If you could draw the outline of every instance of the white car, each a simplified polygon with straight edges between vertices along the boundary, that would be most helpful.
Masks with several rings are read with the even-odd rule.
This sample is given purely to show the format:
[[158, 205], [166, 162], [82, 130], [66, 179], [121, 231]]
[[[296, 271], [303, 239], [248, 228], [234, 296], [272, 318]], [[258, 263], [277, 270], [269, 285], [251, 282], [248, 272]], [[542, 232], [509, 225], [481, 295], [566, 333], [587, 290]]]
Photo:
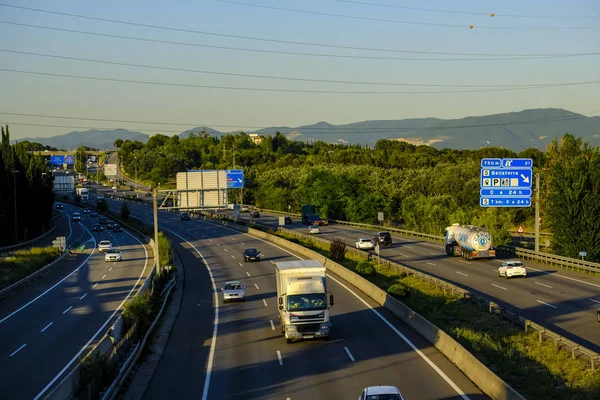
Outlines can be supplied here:
[[98, 250], [101, 252], [112, 250], [112, 243], [108, 240], [101, 240], [98, 246]]
[[321, 232], [319, 227], [314, 225], [308, 227], [308, 233], [311, 234], [320, 234]]
[[117, 190], [117, 186], [112, 186], [112, 190]]
[[74, 212], [72, 217], [73, 221], [80, 221], [81, 219], [81, 214], [78, 212]]
[[111, 249], [106, 251], [105, 258], [105, 262], [117, 262], [122, 261], [122, 255], [120, 250], [115, 249]]
[[356, 248], [359, 249], [367, 250], [374, 249], [375, 246], [373, 240], [370, 238], [359, 238], [355, 245]]
[[526, 269], [522, 262], [518, 260], [512, 260], [503, 262], [501, 266], [498, 270], [498, 277], [506, 277], [507, 279], [514, 276], [521, 276], [526, 277], [527, 273]]
[[361, 395], [357, 400], [404, 400], [400, 392], [396, 387], [392, 386], [372, 386], [364, 389]]
[[223, 302], [225, 303], [229, 301], [245, 301], [245, 289], [242, 285], [240, 281], [227, 281], [222, 289], [223, 293]]

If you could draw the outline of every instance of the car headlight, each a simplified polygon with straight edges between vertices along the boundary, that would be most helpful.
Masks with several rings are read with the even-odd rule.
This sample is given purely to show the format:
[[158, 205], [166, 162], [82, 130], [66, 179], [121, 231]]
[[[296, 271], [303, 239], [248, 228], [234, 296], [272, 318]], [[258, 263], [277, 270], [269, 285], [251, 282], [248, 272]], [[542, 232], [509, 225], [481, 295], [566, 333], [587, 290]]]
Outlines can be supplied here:
[[329, 329], [329, 325], [327, 324], [321, 324], [321, 325], [320, 329], [323, 330], [327, 330]]

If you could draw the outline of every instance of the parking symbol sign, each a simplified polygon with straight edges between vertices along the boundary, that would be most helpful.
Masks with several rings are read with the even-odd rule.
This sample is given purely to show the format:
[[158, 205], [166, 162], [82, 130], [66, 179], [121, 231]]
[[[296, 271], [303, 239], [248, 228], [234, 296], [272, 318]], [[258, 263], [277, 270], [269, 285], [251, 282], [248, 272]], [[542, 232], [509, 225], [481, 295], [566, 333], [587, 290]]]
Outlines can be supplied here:
[[492, 186], [500, 186], [500, 178], [493, 178], [492, 181]]

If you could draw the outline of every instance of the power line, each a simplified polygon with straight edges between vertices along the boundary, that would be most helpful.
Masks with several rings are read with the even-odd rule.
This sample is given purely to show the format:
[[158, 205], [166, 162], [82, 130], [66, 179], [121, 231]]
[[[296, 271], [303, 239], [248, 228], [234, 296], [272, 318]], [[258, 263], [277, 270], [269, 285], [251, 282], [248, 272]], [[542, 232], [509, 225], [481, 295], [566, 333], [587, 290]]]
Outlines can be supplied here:
[[276, 80], [342, 84], [355, 84], [364, 85], [387, 86], [429, 87], [532, 87], [553, 85], [557, 83], [514, 84], [436, 84], [414, 83], [377, 82], [359, 81], [352, 81], [289, 77], [248, 74], [221, 72], [180, 68], [128, 63], [112, 61], [74, 57], [14, 50], [0, 48], [0, 52], [40, 57], [97, 63], [103, 64], [162, 70], [226, 76]]
[[506, 61], [523, 60], [540, 59], [561, 58], [585, 56], [598, 56], [600, 52], [578, 53], [564, 54], [530, 55], [512, 56], [504, 58], [413, 58], [397, 57], [348, 55], [330, 54], [298, 52], [245, 48], [202, 44], [186, 42], [171, 41], [138, 37], [109, 34], [38, 25], [13, 22], [0, 19], [0, 23], [17, 26], [50, 30], [61, 32], [80, 34], [92, 36], [130, 40], [144, 42], [204, 48], [273, 54], [315, 57], [351, 59], [380, 60], [415, 61]]
[[600, 83], [600, 81], [589, 81], [544, 85], [534, 85], [526, 87], [519, 87], [488, 89], [441, 91], [381, 91], [377, 92], [371, 91], [345, 91], [323, 90], [291, 89], [261, 88], [206, 85], [191, 84], [164, 82], [134, 80], [66, 74], [51, 73], [0, 68], [0, 71], [33, 75], [58, 77], [87, 80], [141, 84], [163, 86], [212, 89], [246, 91], [271, 92], [300, 93], [325, 94], [344, 94], [367, 95], [397, 95], [410, 94], [414, 95], [421, 94], [442, 94], [473, 93], [511, 91], [552, 88], [559, 87], [576, 86]]
[[[345, 0], [332, 0], [337, 2], [344, 3], [363, 5], [379, 7], [401, 9], [419, 11], [443, 13], [467, 15], [482, 16], [489, 16], [489, 13], [467, 12], [463, 11], [449, 10], [436, 9], [412, 7], [403, 6], [379, 3], [375, 3], [359, 1]], [[599, 16], [579, 16], [533, 15], [494, 13], [495, 17], [531, 18], [542, 19], [596, 19], [600, 18]]]
[[[368, 17], [329, 13], [314, 11], [310, 11], [295, 9], [271, 6], [250, 3], [227, 0], [215, 0], [219, 2], [258, 8], [268, 9], [298, 13], [348, 19], [381, 22], [400, 24], [427, 26], [431, 26], [468, 29], [469, 27], [465, 25], [421, 22], [397, 20], [381, 18]], [[483, 29], [519, 30], [573, 30], [596, 29], [600, 29], [600, 26], [572, 27], [527, 27], [505, 26], [478, 26], [478, 28]]]

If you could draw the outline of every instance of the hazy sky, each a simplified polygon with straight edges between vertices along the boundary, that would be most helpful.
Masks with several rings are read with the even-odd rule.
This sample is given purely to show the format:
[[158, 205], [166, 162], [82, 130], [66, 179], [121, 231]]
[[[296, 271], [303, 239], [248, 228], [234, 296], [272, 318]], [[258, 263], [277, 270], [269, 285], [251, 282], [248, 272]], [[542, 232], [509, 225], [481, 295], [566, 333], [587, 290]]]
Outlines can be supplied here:
[[[279, 43], [221, 36], [231, 35], [329, 45], [425, 52], [507, 54], [528, 55], [578, 53], [600, 53], [600, 2], [596, 0], [411, 1], [381, 0], [238, 0], [250, 4], [308, 11], [303, 13], [208, 0], [151, 1], [81, 0], [28, 1], [4, 0], [7, 4], [93, 17], [218, 34], [211, 35], [113, 23], [0, 6], [0, 69], [191, 85], [186, 87], [88, 80], [0, 71], [0, 112], [144, 122], [135, 123], [74, 120], [0, 114], [0, 122], [11, 124], [12, 138], [52, 136], [86, 128], [124, 128], [151, 133], [159, 131], [168, 134], [203, 125], [226, 130], [273, 126], [296, 126], [323, 121], [339, 124], [365, 120], [422, 117], [456, 118], [545, 107], [564, 108], [574, 112], [600, 114], [600, 84], [591, 84], [538, 89], [469, 93], [423, 94], [383, 94], [389, 92], [457, 91], [507, 88], [497, 87], [439, 87], [395, 86], [277, 80], [112, 65], [11, 53], [6, 50], [161, 67], [225, 73], [326, 80], [435, 85], [530, 85], [600, 80], [600, 55], [510, 60], [487, 56], [456, 56], [344, 49]], [[19, 26], [15, 23], [122, 36], [118, 38]], [[202, 45], [285, 52], [320, 54], [311, 56], [211, 48], [196, 45]], [[272, 92], [196, 87], [192, 85], [281, 90]], [[129, 37], [193, 44], [197, 46], [125, 39]], [[20, 125], [16, 123], [72, 126], [80, 129]], [[313, 91], [376, 92], [372, 94], [340, 93], [317, 93]], [[400, 7], [452, 10], [448, 12], [413, 10]], [[432, 60], [382, 59], [387, 58], [436, 58]], [[155, 125], [148, 122], [169, 122], [183, 125]], [[315, 13], [355, 16], [359, 18], [346, 18]], [[282, 92], [286, 89], [314, 92], [310, 93]], [[374, 3], [400, 6], [382, 8]], [[362, 58], [334, 57], [330, 55], [354, 56]], [[587, 18], [546, 18], [550, 16]], [[592, 29], [571, 29], [578, 27], [596, 27]]]

